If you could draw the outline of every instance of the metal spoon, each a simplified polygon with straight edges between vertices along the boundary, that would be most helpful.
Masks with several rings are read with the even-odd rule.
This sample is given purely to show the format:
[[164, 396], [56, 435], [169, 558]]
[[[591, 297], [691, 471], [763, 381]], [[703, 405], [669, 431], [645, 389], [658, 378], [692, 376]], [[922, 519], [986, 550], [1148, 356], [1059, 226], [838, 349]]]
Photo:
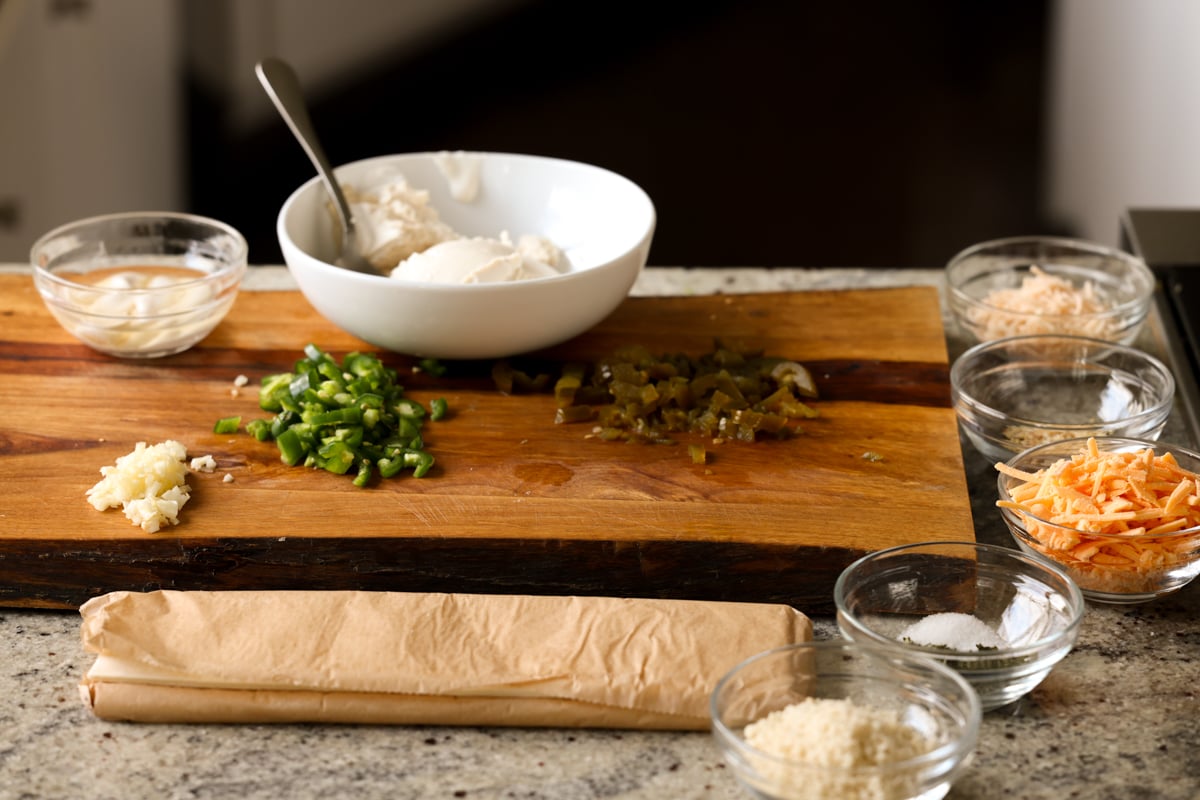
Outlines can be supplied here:
[[363, 256], [357, 246], [357, 235], [351, 210], [343, 192], [322, 149], [311, 121], [297, 75], [289, 64], [279, 59], [271, 57], [261, 60], [256, 66], [256, 73], [266, 92], [315, 167], [334, 204], [343, 231], [341, 253], [335, 264], [350, 270], [372, 274], [383, 274]]

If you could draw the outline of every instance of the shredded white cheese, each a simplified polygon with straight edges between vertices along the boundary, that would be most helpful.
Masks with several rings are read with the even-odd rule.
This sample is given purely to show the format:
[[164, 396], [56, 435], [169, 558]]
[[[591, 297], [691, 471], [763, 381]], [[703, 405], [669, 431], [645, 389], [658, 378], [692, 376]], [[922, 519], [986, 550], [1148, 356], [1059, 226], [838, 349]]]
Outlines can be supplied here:
[[190, 497], [190, 490], [187, 484], [186, 447], [177, 441], [170, 440], [149, 447], [145, 442], [138, 442], [132, 452], [117, 459], [114, 465], [100, 468], [102, 479], [87, 491], [87, 497], [91, 505], [98, 510], [121, 507], [129, 521], [149, 533], [157, 532], [165, 524], [178, 525], [180, 510]]
[[1112, 303], [1103, 294], [1094, 281], [1085, 281], [1078, 286], [1062, 276], [1049, 273], [1034, 265], [1018, 287], [994, 289], [981, 299], [984, 307], [972, 309], [968, 314], [969, 323], [978, 329], [981, 341], [1016, 335], [1056, 333], [1080, 335], [1112, 340], [1119, 332], [1119, 321], [1104, 315], [1112, 309]]
[[827, 767], [832, 769], [788, 770], [785, 764], [763, 760], [759, 770], [769, 781], [763, 788], [772, 796], [794, 800], [825, 798], [882, 800], [912, 796], [911, 776], [884, 772], [854, 772], [857, 768], [885, 765], [914, 758], [932, 749], [933, 744], [923, 732], [905, 723], [897, 711], [860, 705], [848, 700], [810, 697], [773, 712], [746, 727], [743, 733], [748, 744], [766, 753], [813, 767]]

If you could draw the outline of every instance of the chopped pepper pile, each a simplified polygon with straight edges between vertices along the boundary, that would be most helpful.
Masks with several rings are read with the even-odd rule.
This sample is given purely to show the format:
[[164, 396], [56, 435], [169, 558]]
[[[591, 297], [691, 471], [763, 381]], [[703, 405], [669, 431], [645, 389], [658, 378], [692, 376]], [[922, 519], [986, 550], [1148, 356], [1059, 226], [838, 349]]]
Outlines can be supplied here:
[[[421, 404], [405, 396], [394, 369], [386, 366], [374, 355], [356, 352], [347, 353], [340, 366], [335, 358], [310, 343], [292, 371], [263, 377], [259, 393], [259, 408], [276, 414], [271, 420], [255, 419], [245, 424], [245, 431], [260, 441], [275, 440], [283, 463], [324, 469], [337, 474], [354, 473], [353, 485], [366, 486], [376, 471], [383, 478], [390, 478], [410, 469], [414, 477], [425, 477], [435, 460], [425, 448], [421, 431], [425, 419], [440, 420], [447, 411], [445, 399], [433, 400], [428, 412]], [[240, 416], [220, 419], [213, 428], [216, 433], [235, 433], [241, 421]]]
[[554, 387], [557, 423], [593, 422], [596, 435], [601, 439], [668, 443], [673, 433], [693, 433], [715, 438], [750, 442], [762, 435], [786, 438], [796, 431], [789, 421], [818, 417], [818, 411], [803, 401], [819, 396], [813, 377], [803, 365], [789, 360], [740, 351], [718, 343], [712, 352], [697, 358], [684, 355], [656, 355], [640, 344], [622, 347], [593, 364], [567, 363], [555, 379], [543, 373], [531, 375], [507, 362], [498, 362], [493, 371], [493, 379], [502, 392], [537, 391]]

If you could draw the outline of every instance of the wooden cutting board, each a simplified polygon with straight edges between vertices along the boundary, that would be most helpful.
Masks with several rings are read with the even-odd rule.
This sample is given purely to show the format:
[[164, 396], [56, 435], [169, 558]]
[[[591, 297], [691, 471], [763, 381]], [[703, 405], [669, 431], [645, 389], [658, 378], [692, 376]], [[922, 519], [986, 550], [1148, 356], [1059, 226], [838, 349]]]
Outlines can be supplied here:
[[[75, 342], [46, 312], [27, 275], [0, 275], [0, 605], [74, 608], [93, 595], [116, 589], [356, 588], [378, 590], [585, 594], [787, 602], [807, 611], [828, 607], [835, 578], [845, 565], [866, 552], [910, 541], [975, 538], [955, 418], [949, 404], [947, 353], [935, 289], [918, 288], [630, 299], [596, 329], [543, 355], [552, 358], [596, 358], [620, 343], [644, 343], [661, 352], [707, 353], [718, 336], [806, 363], [818, 378], [820, 418], [803, 423], [803, 435], [786, 441], [709, 444], [710, 463], [693, 465], [685, 446], [614, 443], [587, 437], [590, 425], [555, 425], [551, 395], [500, 395], [478, 364], [455, 364], [445, 379], [413, 372], [411, 359], [389, 354], [383, 358], [401, 371], [408, 394], [425, 403], [441, 395], [451, 404], [451, 418], [427, 425], [427, 443], [438, 462], [425, 479], [405, 477], [360, 490], [347, 477], [281, 464], [273, 443], [211, 432], [217, 418], [269, 416], [257, 408], [256, 382], [265, 374], [288, 370], [309, 341], [336, 355], [369, 346], [333, 328], [296, 292], [242, 292], [229, 317], [200, 346], [177, 356], [143, 362], [112, 359]], [[218, 470], [191, 475], [192, 496], [177, 527], [146, 534], [115, 510], [97, 512], [84, 499], [100, 472], [140, 441], [181, 440], [192, 456], [212, 454]], [[231, 391], [239, 374], [252, 381], [239, 395]]]

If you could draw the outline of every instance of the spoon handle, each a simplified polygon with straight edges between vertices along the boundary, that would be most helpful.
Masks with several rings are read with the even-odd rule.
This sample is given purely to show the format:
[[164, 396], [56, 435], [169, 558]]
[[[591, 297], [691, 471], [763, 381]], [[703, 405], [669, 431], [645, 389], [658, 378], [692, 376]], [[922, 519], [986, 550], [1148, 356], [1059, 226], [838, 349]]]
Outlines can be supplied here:
[[317, 170], [329, 193], [333, 197], [343, 230], [348, 238], [352, 236], [354, 228], [350, 209], [340, 185], [334, 177], [332, 168], [320, 145], [308, 112], [306, 102], [296, 73], [288, 63], [276, 58], [268, 57], [256, 64], [256, 73], [266, 92]]

